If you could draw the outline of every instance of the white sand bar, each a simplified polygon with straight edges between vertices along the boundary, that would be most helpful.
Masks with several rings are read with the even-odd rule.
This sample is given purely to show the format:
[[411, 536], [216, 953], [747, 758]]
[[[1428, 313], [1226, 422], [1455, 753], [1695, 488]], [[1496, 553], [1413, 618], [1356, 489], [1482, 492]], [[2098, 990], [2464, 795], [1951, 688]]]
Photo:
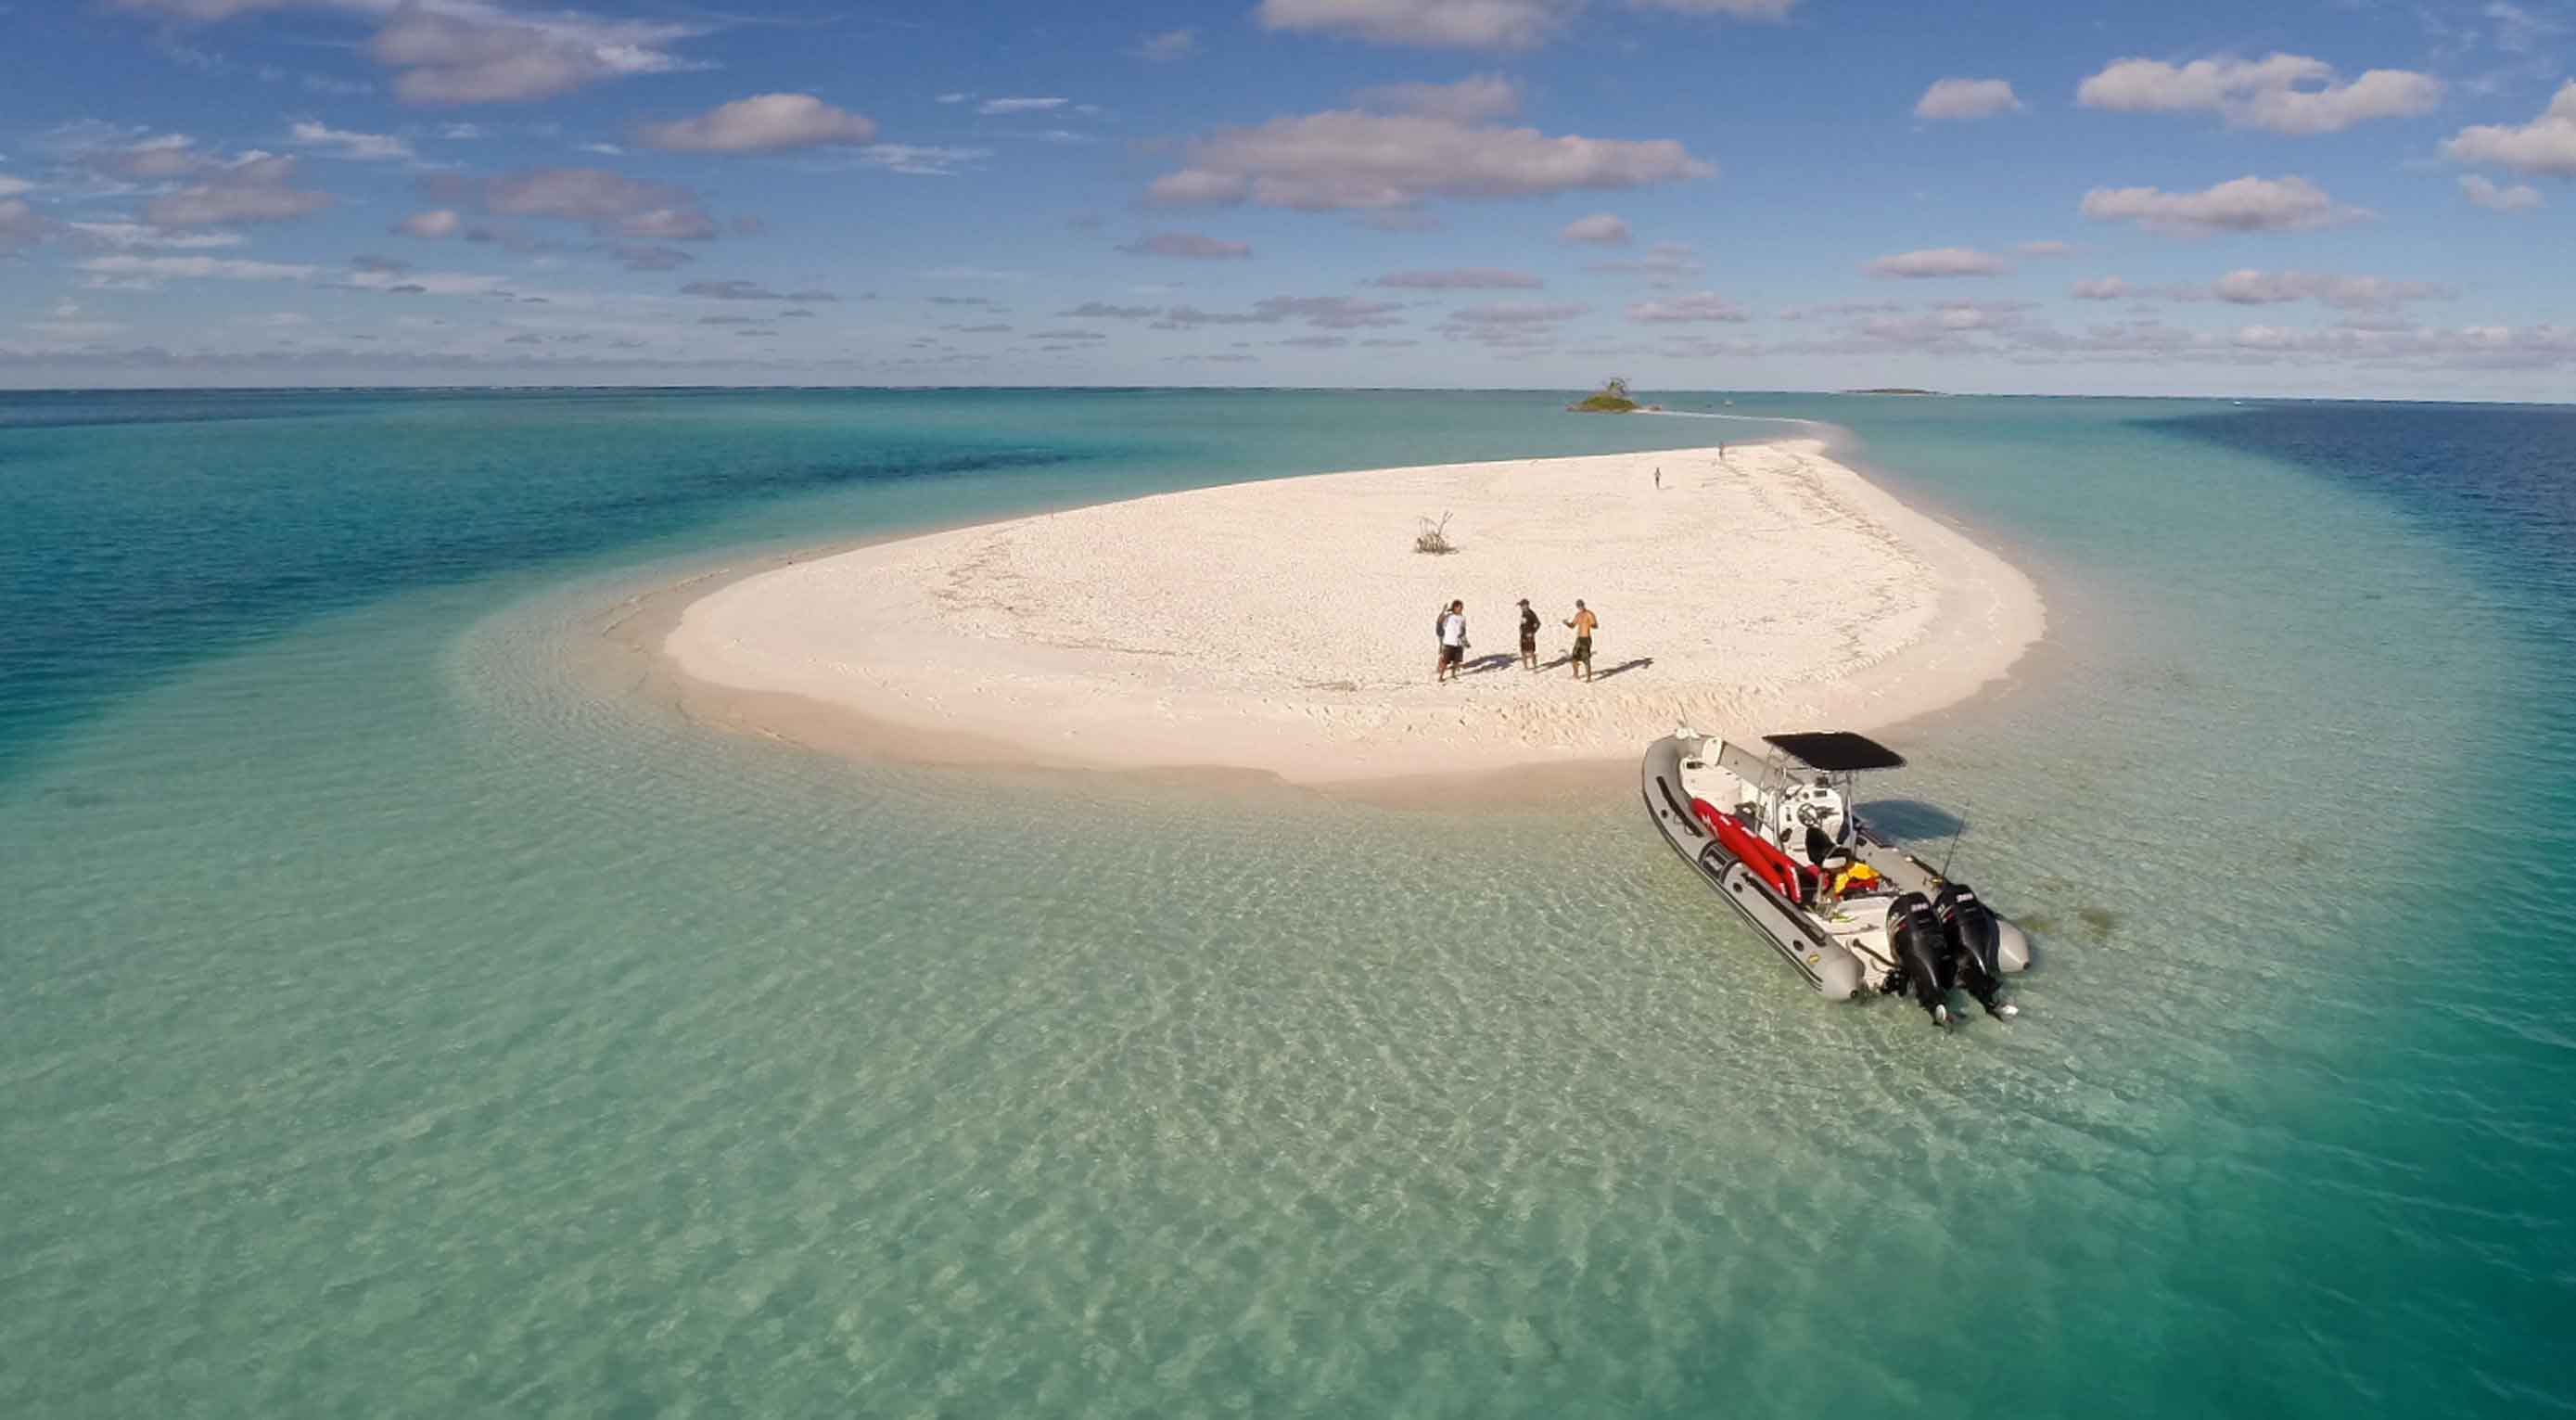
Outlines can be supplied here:
[[[2042, 603], [2029, 580], [2000, 559], [1832, 461], [1819, 440], [1714, 449], [1352, 472], [1242, 484], [1098, 506], [885, 543], [751, 575], [689, 605], [665, 645], [686, 676], [785, 705], [836, 707], [893, 731], [932, 731], [997, 742], [1032, 762], [1129, 768], [1225, 765], [1312, 783], [1627, 757], [1678, 722], [1730, 733], [1880, 726], [1960, 700], [2007, 669], [2043, 629]], [[1468, 603], [1469, 674], [1435, 685], [1435, 610], [1454, 597]], [[1576, 682], [1563, 662], [1577, 596], [1600, 617], [1595, 683]], [[1539, 674], [1518, 666], [1516, 600], [1526, 595], [1543, 617]], [[1446, 512], [1454, 555], [1416, 553], [1418, 519]]]

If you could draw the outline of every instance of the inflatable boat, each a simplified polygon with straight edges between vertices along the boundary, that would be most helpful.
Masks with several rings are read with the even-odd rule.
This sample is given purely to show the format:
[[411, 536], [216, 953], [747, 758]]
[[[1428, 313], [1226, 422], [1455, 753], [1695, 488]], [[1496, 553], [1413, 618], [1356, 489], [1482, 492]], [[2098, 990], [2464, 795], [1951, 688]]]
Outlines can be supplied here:
[[1857, 775], [1904, 765], [1901, 754], [1850, 731], [1765, 735], [1761, 751], [1683, 729], [1648, 746], [1640, 769], [1643, 800], [1661, 835], [1811, 986], [1832, 1000], [1877, 993], [1911, 996], [1938, 1026], [1952, 1023], [1951, 993], [1962, 990], [1994, 1016], [2010, 1017], [2018, 1010], [2001, 999], [2003, 977], [2026, 969], [2031, 953], [2026, 935], [1959, 884], [1870, 829], [1855, 812]]

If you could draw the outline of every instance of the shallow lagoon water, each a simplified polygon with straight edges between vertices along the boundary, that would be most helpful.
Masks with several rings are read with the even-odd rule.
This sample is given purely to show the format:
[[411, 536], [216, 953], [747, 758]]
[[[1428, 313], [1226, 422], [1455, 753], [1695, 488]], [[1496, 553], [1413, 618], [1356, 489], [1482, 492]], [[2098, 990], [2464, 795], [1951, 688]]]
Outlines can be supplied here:
[[[2576, 783], [2564, 564], [2476, 519], [2529, 527], [2576, 473], [2575, 415], [2492, 438], [2497, 411], [2412, 409], [2410, 427], [2172, 403], [1709, 397], [1701, 407], [1834, 421], [1896, 488], [1966, 521], [2041, 579], [2053, 634], [2008, 686], [1894, 735], [1918, 764], [1884, 786], [1882, 819], [1931, 832], [1964, 811], [1958, 872], [2042, 933], [2023, 1021], [1940, 1036], [1895, 1002], [1833, 1008], [1803, 992], [1660, 846], [1625, 797], [1576, 813], [1391, 811], [1295, 793], [844, 764], [702, 733], [635, 693], [599, 634], [634, 592], [752, 552], [1213, 480], [1333, 467], [1704, 442], [1696, 421], [1571, 421], [1532, 395], [305, 396], [275, 419], [138, 423], [151, 397], [105, 397], [116, 424], [0, 414], [0, 483], [7, 569], [50, 587], [44, 640], [12, 594], [12, 732], [0, 786], [0, 1408], [14, 1414], [1159, 1414], [2242, 1413], [2528, 1414], [2576, 1407], [2553, 1352], [2575, 1271], [2569, 942], [2556, 926]], [[167, 534], [199, 631], [78, 620], [117, 601], [80, 571], [99, 508]], [[368, 540], [371, 583], [275, 577], [319, 525]], [[243, 523], [214, 539], [174, 518], [167, 480], [195, 478]], [[2382, 467], [2409, 440], [2440, 448], [2428, 495]], [[2510, 855], [2463, 831], [2465, 813], [2514, 826]], [[458, 550], [445, 534], [478, 516], [505, 535]]]

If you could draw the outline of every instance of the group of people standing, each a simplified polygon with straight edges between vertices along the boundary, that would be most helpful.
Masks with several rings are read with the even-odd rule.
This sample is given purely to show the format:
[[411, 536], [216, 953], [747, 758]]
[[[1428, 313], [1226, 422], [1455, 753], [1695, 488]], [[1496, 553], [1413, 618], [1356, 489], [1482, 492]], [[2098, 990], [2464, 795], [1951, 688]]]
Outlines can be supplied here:
[[[1469, 643], [1463, 600], [1452, 600], [1439, 614], [1436, 623], [1438, 651], [1435, 667], [1435, 684], [1459, 676]], [[1572, 674], [1589, 683], [1593, 674], [1593, 638], [1598, 626], [1597, 616], [1578, 597], [1573, 615], [1561, 623], [1575, 634], [1567, 662]], [[1537, 671], [1537, 638], [1543, 621], [1525, 597], [1518, 601], [1520, 658], [1526, 670]]]

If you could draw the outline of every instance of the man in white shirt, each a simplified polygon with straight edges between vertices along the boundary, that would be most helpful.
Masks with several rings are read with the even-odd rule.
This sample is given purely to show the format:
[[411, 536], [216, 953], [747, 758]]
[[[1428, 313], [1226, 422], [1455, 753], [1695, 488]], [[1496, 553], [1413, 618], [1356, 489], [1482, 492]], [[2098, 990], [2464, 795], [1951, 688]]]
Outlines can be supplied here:
[[1435, 683], [1456, 677], [1459, 673], [1467, 643], [1465, 618], [1463, 612], [1463, 600], [1453, 600], [1438, 622], [1439, 656], [1435, 669]]

